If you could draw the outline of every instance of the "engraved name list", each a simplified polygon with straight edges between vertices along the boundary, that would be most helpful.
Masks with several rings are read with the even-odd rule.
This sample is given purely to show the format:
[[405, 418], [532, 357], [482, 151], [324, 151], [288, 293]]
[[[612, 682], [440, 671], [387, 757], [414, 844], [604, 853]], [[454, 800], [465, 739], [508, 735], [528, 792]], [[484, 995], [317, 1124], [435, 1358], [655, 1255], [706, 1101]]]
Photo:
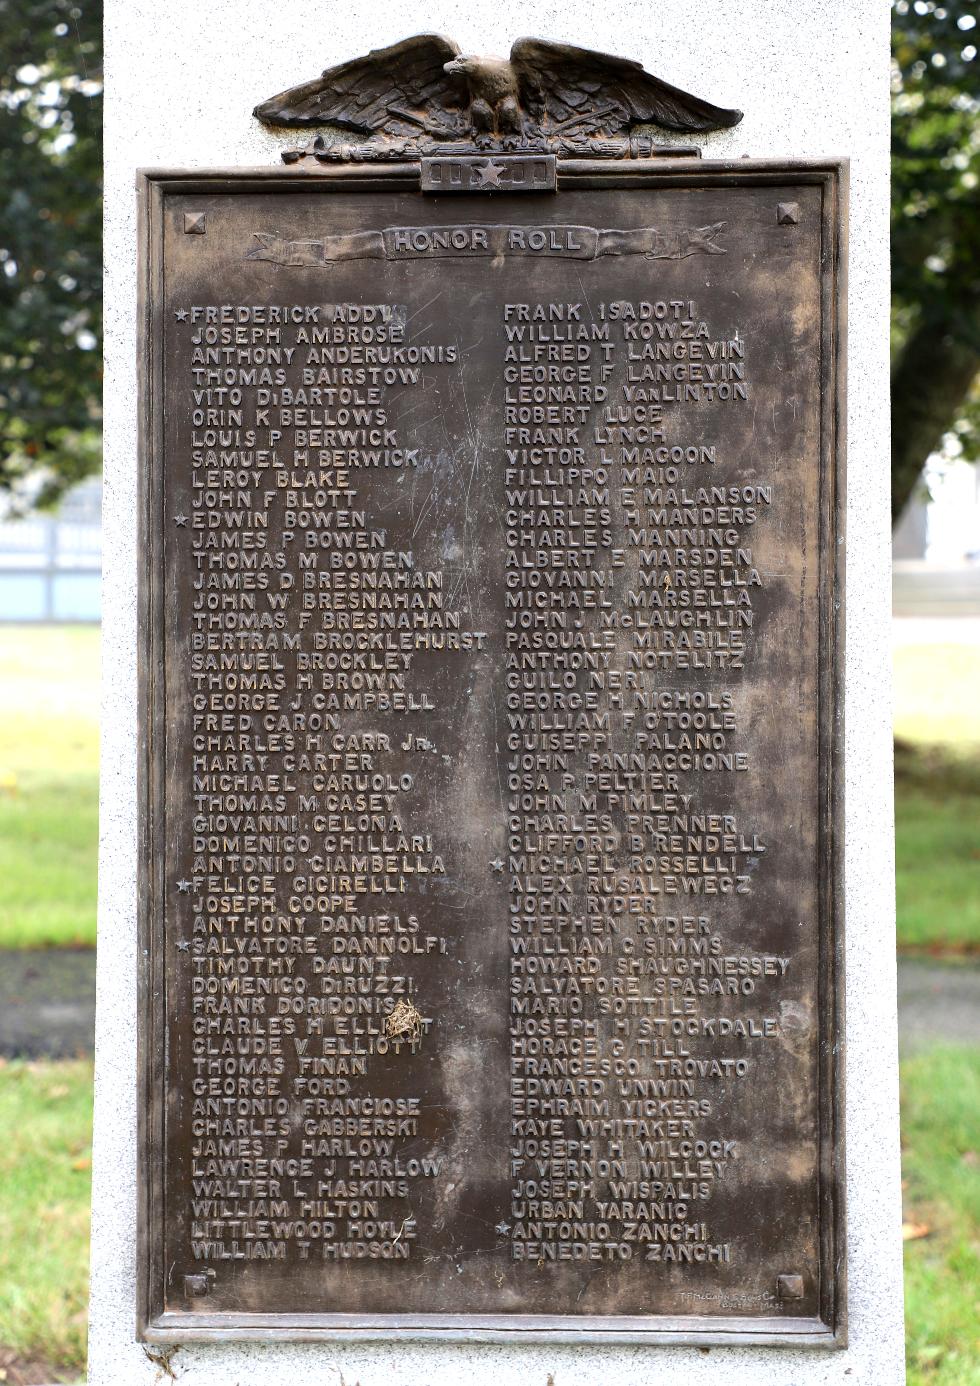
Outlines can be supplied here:
[[[831, 1231], [828, 1048], [833, 1008], [829, 791], [832, 730], [833, 471], [827, 419], [833, 316], [826, 288], [829, 182], [709, 174], [547, 197], [435, 198], [297, 177], [287, 196], [243, 186], [157, 189], [152, 413], [144, 586], [147, 725], [144, 916], [150, 939], [147, 1138], [159, 1164], [146, 1195], [155, 1240], [149, 1298], [162, 1326], [292, 1326], [476, 1325], [761, 1325], [765, 1332], [827, 1331]], [[788, 225], [776, 211], [792, 195], [798, 216]]]

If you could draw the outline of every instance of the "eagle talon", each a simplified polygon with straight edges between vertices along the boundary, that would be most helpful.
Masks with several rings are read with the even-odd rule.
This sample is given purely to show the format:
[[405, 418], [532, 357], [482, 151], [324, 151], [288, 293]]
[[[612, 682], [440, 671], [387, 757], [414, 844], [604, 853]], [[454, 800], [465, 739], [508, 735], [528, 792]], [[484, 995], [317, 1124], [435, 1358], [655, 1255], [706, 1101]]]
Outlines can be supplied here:
[[491, 136], [494, 128], [494, 112], [488, 101], [481, 98], [477, 98], [471, 101], [470, 110], [470, 117], [472, 128], [478, 135]]

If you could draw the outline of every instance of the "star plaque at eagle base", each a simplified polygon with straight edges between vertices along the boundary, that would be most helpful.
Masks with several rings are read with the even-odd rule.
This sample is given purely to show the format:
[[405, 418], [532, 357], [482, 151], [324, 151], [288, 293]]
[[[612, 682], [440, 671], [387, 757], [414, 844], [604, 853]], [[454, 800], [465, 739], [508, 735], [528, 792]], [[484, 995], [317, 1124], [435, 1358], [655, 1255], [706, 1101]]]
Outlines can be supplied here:
[[739, 119], [616, 58], [522, 40], [507, 61], [462, 57], [448, 41], [423, 37], [326, 73], [256, 109], [270, 124], [331, 126], [277, 169], [143, 174], [142, 647], [141, 1337], [148, 1340], [311, 1337], [836, 1344], [842, 1343], [840, 626], [842, 593], [841, 278], [844, 190], [840, 163], [710, 162], [657, 143], [651, 125], [695, 132]]

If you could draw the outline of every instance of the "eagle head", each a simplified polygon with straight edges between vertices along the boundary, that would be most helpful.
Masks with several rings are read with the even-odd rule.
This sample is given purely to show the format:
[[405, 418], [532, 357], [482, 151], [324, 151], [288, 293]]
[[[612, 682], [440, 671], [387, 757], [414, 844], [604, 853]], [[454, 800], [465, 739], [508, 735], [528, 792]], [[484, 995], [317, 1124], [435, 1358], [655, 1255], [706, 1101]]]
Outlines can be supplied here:
[[453, 77], [469, 77], [477, 72], [480, 66], [480, 59], [474, 55], [461, 54], [443, 65], [443, 69], [446, 74]]
[[461, 54], [443, 65], [444, 72], [451, 77], [462, 79], [465, 83], [471, 99], [483, 99], [493, 110], [506, 99], [519, 100], [517, 76], [510, 61], [485, 55]]

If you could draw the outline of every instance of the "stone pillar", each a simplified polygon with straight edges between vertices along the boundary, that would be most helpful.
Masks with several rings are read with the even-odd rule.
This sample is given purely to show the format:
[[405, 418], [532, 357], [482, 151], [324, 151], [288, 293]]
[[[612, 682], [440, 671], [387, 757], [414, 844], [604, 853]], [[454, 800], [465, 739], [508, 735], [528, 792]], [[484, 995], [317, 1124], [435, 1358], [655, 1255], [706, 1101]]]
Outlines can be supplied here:
[[162, 1368], [135, 1339], [136, 1223], [136, 764], [137, 417], [136, 168], [194, 168], [277, 163], [281, 143], [250, 118], [254, 103], [335, 63], [422, 30], [445, 32], [471, 51], [504, 53], [526, 32], [637, 58], [660, 77], [746, 114], [739, 127], [703, 139], [706, 158], [850, 156], [846, 729], [846, 1066], [849, 1346], [840, 1351], [658, 1347], [282, 1343], [180, 1347], [170, 1361], [177, 1378], [210, 1386], [333, 1386], [342, 1381], [368, 1386], [453, 1386], [465, 1382], [686, 1386], [761, 1385], [895, 1386], [903, 1381], [892, 837], [888, 415], [888, 6], [881, 0], [676, 0], [655, 7], [628, 0], [572, 0], [561, 8], [542, 0], [507, 6], [449, 0], [340, 5], [331, 0], [279, 0], [275, 3], [106, 0], [106, 330], [102, 803], [90, 1380], [100, 1386], [136, 1386], [163, 1381]]

